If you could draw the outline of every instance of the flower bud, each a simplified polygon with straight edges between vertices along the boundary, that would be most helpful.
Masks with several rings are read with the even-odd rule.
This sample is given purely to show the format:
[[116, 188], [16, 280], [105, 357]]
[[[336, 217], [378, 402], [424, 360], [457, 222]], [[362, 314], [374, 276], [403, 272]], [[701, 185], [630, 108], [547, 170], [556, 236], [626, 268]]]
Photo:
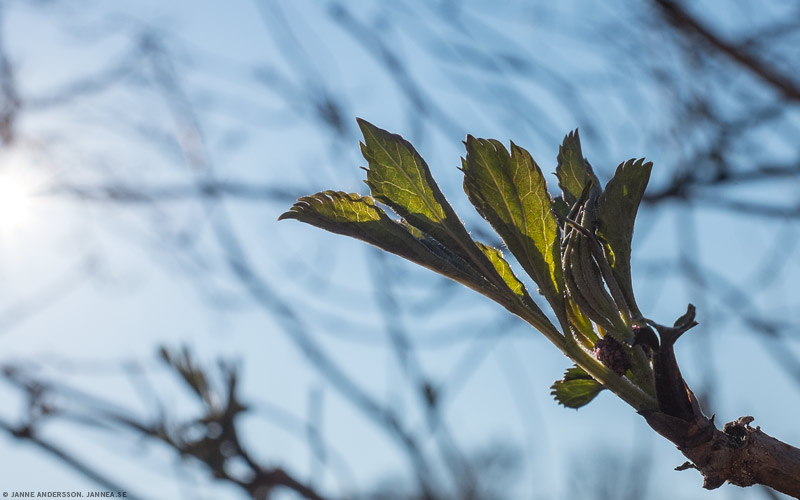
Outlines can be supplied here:
[[606, 366], [619, 375], [624, 375], [631, 366], [630, 361], [622, 346], [616, 339], [608, 335], [596, 341], [594, 348], [593, 354], [595, 358], [602, 362]]

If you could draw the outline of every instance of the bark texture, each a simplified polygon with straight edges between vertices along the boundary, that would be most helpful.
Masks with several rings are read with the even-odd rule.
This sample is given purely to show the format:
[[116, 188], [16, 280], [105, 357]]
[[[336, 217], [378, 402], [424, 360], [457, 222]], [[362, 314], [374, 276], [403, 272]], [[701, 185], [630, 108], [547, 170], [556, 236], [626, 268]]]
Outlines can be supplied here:
[[755, 418], [747, 416], [724, 425], [722, 431], [716, 428], [713, 415], [709, 420], [703, 413], [696, 397], [682, 377], [673, 349], [674, 343], [687, 331], [697, 324], [694, 320], [695, 307], [690, 304], [687, 313], [670, 328], [649, 321], [658, 331], [661, 342], [654, 357], [654, 369], [656, 393], [660, 411], [640, 412], [654, 430], [675, 444], [690, 461], [678, 467], [677, 470], [696, 469], [704, 476], [704, 489], [716, 489], [726, 482], [743, 487], [761, 484], [800, 499], [800, 449], [782, 442], [761, 431], [760, 427], [750, 427]]
[[658, 412], [642, 413], [649, 425], [657, 432], [674, 443], [690, 461], [676, 469], [681, 470], [696, 468], [704, 477], [704, 489], [716, 489], [726, 482], [743, 487], [761, 484], [796, 498], [800, 498], [800, 449], [784, 443], [765, 433], [758, 427], [749, 426], [754, 417], [741, 417], [737, 421], [728, 423], [719, 431], [712, 420], [700, 415], [689, 421], [677, 418]]

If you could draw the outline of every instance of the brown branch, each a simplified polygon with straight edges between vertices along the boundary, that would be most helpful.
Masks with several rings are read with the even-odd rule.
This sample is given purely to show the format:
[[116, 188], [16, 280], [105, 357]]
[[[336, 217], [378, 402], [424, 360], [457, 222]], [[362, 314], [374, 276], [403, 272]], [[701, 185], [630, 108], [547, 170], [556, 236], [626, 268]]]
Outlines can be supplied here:
[[703, 488], [712, 489], [720, 487], [726, 482], [743, 487], [760, 484], [800, 499], [800, 449], [787, 444], [761, 431], [760, 427], [749, 427], [754, 417], [742, 417], [734, 422], [728, 422], [721, 431], [715, 427], [713, 420], [701, 415], [687, 421], [656, 412], [643, 415], [651, 428], [675, 444], [678, 448], [691, 462], [678, 467], [677, 470], [696, 469], [704, 476]]
[[655, 370], [657, 396], [659, 404], [659, 411], [644, 411], [640, 412], [652, 429], [675, 444], [690, 461], [676, 468], [676, 470], [696, 469], [704, 476], [703, 488], [716, 489], [726, 482], [743, 487], [760, 484], [800, 499], [800, 449], [784, 443], [749, 425], [755, 418], [748, 416], [726, 424], [721, 431], [715, 427], [713, 415], [709, 420], [703, 413], [696, 397], [683, 380], [675, 358], [672, 354], [672, 345], [683, 332], [695, 325], [693, 305], [683, 326], [676, 322], [676, 327], [665, 327], [649, 321], [658, 330], [662, 345], [657, 350], [656, 358], [666, 350], [671, 356], [666, 357], [664, 363], [671, 366]]

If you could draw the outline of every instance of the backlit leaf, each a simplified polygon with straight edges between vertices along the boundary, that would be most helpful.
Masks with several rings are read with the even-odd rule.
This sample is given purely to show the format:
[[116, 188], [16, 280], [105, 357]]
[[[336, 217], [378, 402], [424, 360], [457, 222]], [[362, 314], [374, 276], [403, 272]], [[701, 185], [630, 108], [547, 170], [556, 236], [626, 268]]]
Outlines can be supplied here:
[[633, 294], [630, 264], [632, 240], [635, 220], [639, 205], [649, 180], [652, 167], [652, 162], [644, 163], [644, 159], [634, 160], [633, 159], [619, 165], [614, 176], [608, 183], [597, 204], [597, 233], [604, 242], [607, 260], [611, 266], [615, 278], [628, 304], [635, 316], [641, 317]]
[[559, 148], [556, 172], [564, 201], [571, 207], [574, 205], [590, 178], [586, 168], [585, 161], [581, 148], [580, 139], [577, 129], [565, 136], [562, 144]]
[[553, 204], [551, 209], [556, 216], [560, 226], [563, 226], [563, 222], [564, 218], [568, 217], [570, 212], [571, 207], [565, 202], [562, 196], [560, 196], [553, 199]]
[[486, 256], [478, 248], [435, 182], [426, 163], [410, 143], [400, 136], [379, 128], [363, 120], [357, 119], [365, 140], [360, 149], [369, 166], [366, 182], [376, 200], [390, 207], [411, 226], [421, 231], [462, 260], [464, 266], [472, 266], [475, 273], [482, 275], [496, 290], [495, 297], [507, 295], [506, 285]]
[[498, 249], [479, 242], [475, 242], [488, 258], [495, 268], [498, 273], [506, 283], [511, 291], [515, 294], [526, 307], [537, 314], [543, 322], [550, 324], [549, 320], [529, 295], [524, 285], [514, 274], [509, 264], [503, 257], [502, 252]]
[[595, 398], [604, 388], [604, 387], [581, 368], [576, 365], [566, 371], [562, 380], [556, 381], [551, 387], [551, 395], [553, 395], [557, 402], [568, 408], [578, 408], [587, 404]]
[[332, 191], [327, 191], [300, 198], [289, 211], [281, 215], [278, 220], [295, 219], [335, 233], [349, 236], [362, 240], [386, 251], [399, 255], [471, 287], [485, 294], [489, 284], [468, 265], [438, 242], [416, 237], [410, 233], [407, 227], [390, 219], [382, 209], [376, 206], [373, 199], [356, 194]]
[[478, 253], [470, 236], [435, 182], [426, 163], [410, 143], [400, 136], [379, 128], [361, 119], [357, 119], [365, 140], [360, 149], [369, 166], [366, 182], [376, 200], [390, 207], [410, 224], [442, 243], [468, 262], [472, 261]]
[[464, 188], [470, 200], [480, 213], [495, 229], [524, 269], [534, 280], [559, 317], [564, 319], [563, 281], [561, 265], [559, 232], [556, 220], [551, 210], [552, 200], [546, 188], [546, 183], [541, 171], [528, 152], [512, 143], [510, 155], [501, 142], [493, 140], [477, 139], [469, 135], [466, 142], [467, 156], [462, 162], [465, 177]]

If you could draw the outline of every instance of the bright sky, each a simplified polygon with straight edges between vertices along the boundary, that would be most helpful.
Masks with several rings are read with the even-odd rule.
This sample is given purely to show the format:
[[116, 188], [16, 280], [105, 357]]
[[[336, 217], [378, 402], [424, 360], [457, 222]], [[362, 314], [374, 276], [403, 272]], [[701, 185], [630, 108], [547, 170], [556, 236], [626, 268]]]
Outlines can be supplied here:
[[[195, 409], [154, 360], [158, 345], [191, 345], [207, 363], [221, 356], [241, 361], [243, 399], [257, 408], [277, 407], [304, 420], [312, 393], [322, 393], [324, 437], [347, 463], [344, 473], [334, 457], [323, 484], [333, 489], [371, 486], [383, 478], [405, 473], [406, 463], [392, 443], [311, 369], [280, 323], [253, 306], [227, 272], [204, 207], [192, 202], [164, 203], [155, 210], [77, 201], [52, 194], [54, 186], [109, 181], [148, 185], [192, 182], [197, 174], [145, 127], [172, 136], [176, 122], [159, 93], [134, 79], [61, 107], [47, 107], [45, 96], [132, 55], [131, 36], [145, 26], [159, 27], [188, 100], [196, 105], [210, 161], [219, 178], [290, 187], [298, 196], [327, 188], [366, 193], [353, 120], [358, 115], [413, 140], [470, 230], [483, 227], [461, 191], [458, 167], [463, 135], [490, 136], [527, 147], [546, 172], [553, 171], [559, 138], [586, 120], [564, 111], [569, 106], [520, 76], [515, 88], [547, 117], [543, 125], [515, 110], [514, 96], [500, 93], [482, 106], [465, 98], [463, 85], [491, 91], [498, 82], [470, 70], [444, 71], [442, 62], [425, 55], [425, 30], [406, 21], [419, 6], [384, 9], [367, 0], [347, 4], [360, 19], [386, 27], [385, 35], [413, 65], [408, 69], [443, 111], [442, 126], [419, 128], [392, 78], [315, 2], [280, 2], [304, 49], [289, 53], [278, 43], [287, 33], [267, 33], [252, 2], [95, 2], [92, 8], [60, 4], [43, 9], [12, 1], [4, 9], [3, 39], [28, 98], [41, 98], [20, 127], [20, 143], [0, 153], [0, 361], [34, 360], [46, 375], [148, 413], [133, 380], [113, 369], [121, 360], [134, 361], [154, 371], [148, 378], [183, 415]], [[466, 290], [447, 287], [429, 273], [388, 255], [384, 265], [398, 272], [397, 294], [424, 314], [407, 314], [402, 321], [417, 343], [424, 372], [450, 389], [445, 414], [457, 439], [468, 452], [502, 442], [524, 454], [514, 498], [559, 498], [569, 493], [573, 474], [600, 474], [654, 449], [653, 494], [669, 487], [670, 497], [745, 498], [747, 493], [731, 487], [701, 494], [698, 474], [670, 470], [684, 461], [671, 444], [655, 436], [627, 406], [605, 393], [577, 413], [554, 404], [548, 386], [571, 364], [550, 345], [494, 304]], [[693, 217], [699, 236], [696, 249], [687, 246], [684, 214], [674, 207], [657, 214], [644, 208], [634, 242], [635, 286], [645, 313], [666, 324], [681, 315], [689, 300], [698, 304], [700, 327], [677, 346], [687, 380], [701, 380], [709, 362], [718, 374], [717, 423], [752, 414], [766, 431], [788, 442], [800, 443], [800, 433], [791, 417], [800, 411], [800, 391], [772, 361], [761, 339], [748, 336], [737, 317], [713, 331], [704, 330], [704, 313], [722, 308], [667, 266], [655, 287], [642, 270], [664, 260], [675, 263], [678, 248], [701, 253], [704, 264], [740, 286], [749, 286], [769, 264], [775, 228], [758, 219], [736, 218], [710, 210], [698, 210]], [[296, 306], [312, 335], [354, 380], [422, 430], [425, 426], [386, 342], [386, 331], [376, 305], [373, 248], [293, 222], [275, 221], [287, 204], [232, 202], [223, 207], [255, 264], [281, 298]], [[209, 483], [197, 467], [180, 468], [180, 461], [156, 447], [108, 432], [50, 426], [44, 432], [146, 498], [241, 498], [237, 490]], [[473, 22], [474, 34], [499, 47], [511, 39], [521, 47], [537, 47], [536, 58], [545, 68], [574, 68], [576, 79], [610, 71], [600, 56], [552, 27], [570, 18], [580, 27], [611, 19], [605, 9], [570, 1], [558, 8], [524, 8], [508, 1], [487, 22]], [[605, 178], [617, 162], [642, 155], [655, 161], [654, 183], [669, 178], [658, 166], [680, 156], [667, 144], [645, 143], [639, 130], [657, 130], [659, 119], [641, 125], [628, 123], [617, 94], [608, 99], [602, 89], [587, 92], [585, 115], [607, 129], [584, 135], [584, 152]], [[0, 435], [0, 491], [87, 490], [95, 486], [34, 449]], [[266, 410], [246, 420], [245, 428], [260, 460], [285, 465], [303, 478], [313, 469], [307, 441], [262, 416]], [[304, 86], [322, 85], [345, 96], [346, 149], [313, 121]], [[795, 261], [756, 298], [764, 311], [796, 310], [796, 282], [800, 268]], [[0, 417], [13, 420], [24, 408], [15, 391], [0, 383]], [[657, 109], [670, 104], [633, 92], [629, 98]], [[443, 294], [453, 294], [439, 306], [425, 307]], [[713, 344], [713, 358], [696, 353]]]

